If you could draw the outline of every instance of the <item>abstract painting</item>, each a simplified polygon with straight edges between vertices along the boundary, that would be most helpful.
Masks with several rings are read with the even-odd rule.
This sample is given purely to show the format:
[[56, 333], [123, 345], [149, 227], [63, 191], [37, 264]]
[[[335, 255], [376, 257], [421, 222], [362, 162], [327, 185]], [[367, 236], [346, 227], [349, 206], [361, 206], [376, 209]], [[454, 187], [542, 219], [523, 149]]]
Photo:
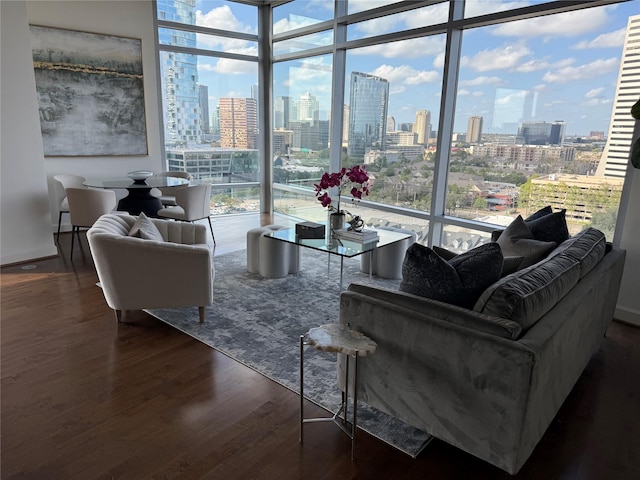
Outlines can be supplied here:
[[41, 129], [45, 156], [95, 156], [144, 155], [148, 153], [147, 143], [142, 64], [141, 40], [55, 28], [31, 25], [30, 29]]

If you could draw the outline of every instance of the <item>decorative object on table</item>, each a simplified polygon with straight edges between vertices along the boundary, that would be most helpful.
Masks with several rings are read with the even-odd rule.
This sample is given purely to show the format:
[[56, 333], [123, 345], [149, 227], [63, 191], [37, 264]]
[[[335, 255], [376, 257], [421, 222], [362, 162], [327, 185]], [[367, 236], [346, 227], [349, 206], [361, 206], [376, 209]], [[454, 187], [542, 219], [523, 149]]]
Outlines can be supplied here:
[[[337, 213], [345, 213], [342, 209], [340, 205], [342, 190], [351, 185], [350, 193], [353, 199], [361, 199], [363, 195], [369, 195], [369, 178], [365, 166], [356, 165], [347, 169], [343, 167], [339, 173], [324, 173], [319, 184], [315, 184], [315, 193], [322, 206], [328, 208], [330, 212]], [[337, 201], [334, 207], [332, 198], [328, 195], [331, 188], [337, 188]]]
[[365, 230], [355, 231], [346, 227], [336, 230], [334, 234], [336, 238], [363, 243], [369, 243], [378, 241], [379, 237], [378, 233], [374, 230], [369, 229]]
[[295, 228], [296, 234], [299, 238], [312, 239], [321, 239], [325, 238], [325, 225], [312, 222], [301, 222], [296, 224]]
[[148, 154], [143, 83], [141, 40], [137, 39], [40, 26], [30, 25], [33, 61], [44, 152], [45, 156], [87, 156], [144, 155]]
[[348, 230], [356, 232], [361, 232], [363, 229], [365, 224], [361, 217], [357, 215], [354, 216], [353, 215], [349, 221], [348, 220], [349, 225]]
[[146, 179], [154, 175], [154, 172], [146, 170], [139, 170], [135, 171], [132, 171], [127, 173], [127, 177], [131, 178], [134, 182], [139, 183], [144, 183]]

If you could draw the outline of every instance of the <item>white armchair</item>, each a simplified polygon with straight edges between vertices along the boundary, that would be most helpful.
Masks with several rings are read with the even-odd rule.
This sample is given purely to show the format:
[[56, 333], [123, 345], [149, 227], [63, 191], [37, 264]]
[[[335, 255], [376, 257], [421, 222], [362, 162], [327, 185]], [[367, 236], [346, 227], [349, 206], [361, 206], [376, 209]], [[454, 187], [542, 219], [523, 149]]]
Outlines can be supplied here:
[[163, 240], [150, 240], [128, 235], [138, 217], [119, 214], [107, 214], [98, 219], [87, 233], [89, 244], [106, 302], [115, 312], [117, 321], [122, 322], [122, 311], [149, 308], [166, 308], [198, 306], [200, 322], [204, 321], [205, 306], [211, 305], [213, 298], [212, 288], [215, 275], [211, 250], [207, 243], [207, 233], [205, 225], [154, 219], [148, 219], [158, 228]]

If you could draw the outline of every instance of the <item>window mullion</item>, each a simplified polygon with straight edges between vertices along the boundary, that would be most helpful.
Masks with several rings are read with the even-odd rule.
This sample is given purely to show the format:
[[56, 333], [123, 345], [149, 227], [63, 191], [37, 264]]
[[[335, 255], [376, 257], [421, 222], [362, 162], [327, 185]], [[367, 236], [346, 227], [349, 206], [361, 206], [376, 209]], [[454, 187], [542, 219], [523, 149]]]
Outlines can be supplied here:
[[428, 233], [428, 245], [440, 244], [443, 228], [443, 221], [447, 189], [447, 182], [448, 166], [454, 127], [454, 117], [462, 38], [462, 29], [453, 27], [453, 22], [462, 18], [464, 12], [465, 0], [450, 0], [449, 19], [445, 52], [444, 73], [439, 118], [439, 125], [437, 139], [437, 153], [435, 161], [434, 175], [430, 217], [430, 225]]

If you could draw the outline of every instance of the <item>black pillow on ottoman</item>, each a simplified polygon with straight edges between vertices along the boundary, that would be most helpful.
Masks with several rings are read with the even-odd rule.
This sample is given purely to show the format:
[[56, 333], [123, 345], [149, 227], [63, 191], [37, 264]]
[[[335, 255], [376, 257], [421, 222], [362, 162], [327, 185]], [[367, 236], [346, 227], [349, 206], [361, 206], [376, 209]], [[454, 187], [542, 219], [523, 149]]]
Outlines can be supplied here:
[[447, 262], [430, 248], [414, 242], [407, 250], [402, 268], [403, 277], [399, 289], [404, 292], [433, 299], [466, 308], [471, 308], [485, 289], [499, 279], [502, 270], [503, 258], [500, 246], [495, 243], [488, 243], [456, 256]]

